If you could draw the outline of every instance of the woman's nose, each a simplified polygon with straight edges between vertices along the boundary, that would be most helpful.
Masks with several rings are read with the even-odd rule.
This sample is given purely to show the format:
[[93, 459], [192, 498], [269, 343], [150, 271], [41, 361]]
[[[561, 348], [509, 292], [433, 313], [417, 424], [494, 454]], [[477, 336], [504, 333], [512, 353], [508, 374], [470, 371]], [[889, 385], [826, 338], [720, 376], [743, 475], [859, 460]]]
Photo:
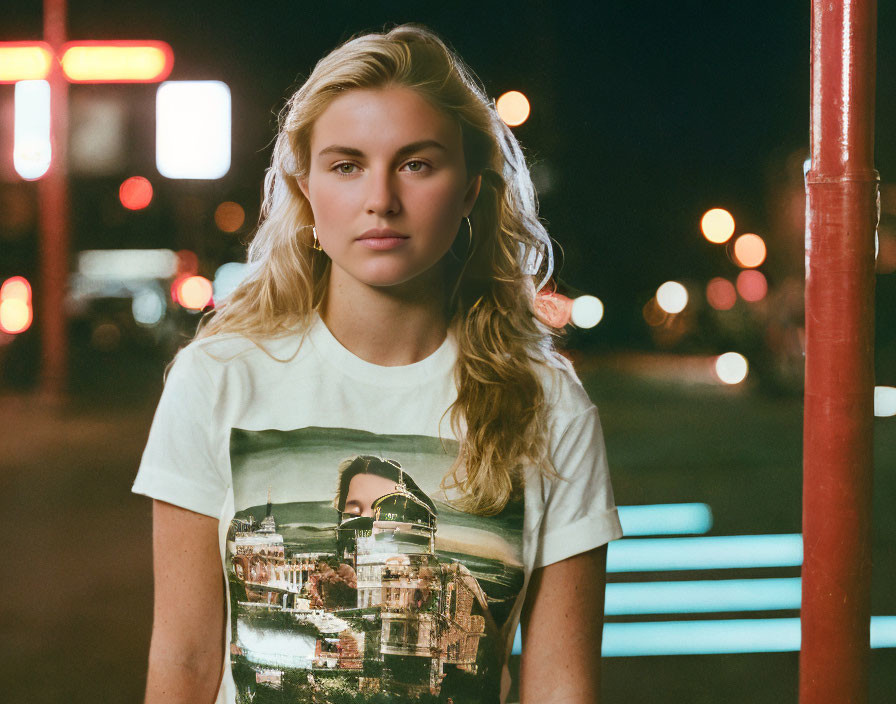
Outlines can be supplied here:
[[371, 214], [396, 214], [400, 209], [400, 202], [396, 183], [394, 181], [393, 174], [388, 172], [379, 172], [371, 170], [368, 177], [366, 210]]

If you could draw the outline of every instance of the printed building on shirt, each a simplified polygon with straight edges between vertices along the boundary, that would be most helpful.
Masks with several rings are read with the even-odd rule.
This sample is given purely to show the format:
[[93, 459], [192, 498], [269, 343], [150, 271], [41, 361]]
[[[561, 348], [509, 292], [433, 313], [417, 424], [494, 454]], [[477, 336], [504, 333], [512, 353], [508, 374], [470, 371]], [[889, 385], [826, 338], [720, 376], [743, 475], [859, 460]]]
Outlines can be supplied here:
[[[438, 695], [448, 666], [475, 675], [480, 641], [486, 634], [487, 597], [464, 564], [441, 560], [435, 555], [436, 513], [401, 485], [396, 490], [373, 501], [373, 518], [346, 519], [337, 529], [336, 553], [296, 553], [286, 556], [269, 499], [265, 518], [257, 527], [251, 517], [232, 520], [229, 538], [232, 580], [245, 590], [246, 602], [237, 601], [236, 608], [258, 612], [260, 607], [278, 615], [280, 625], [289, 627], [291, 616], [297, 630], [317, 629], [309, 676], [343, 676], [344, 681], [358, 691]], [[282, 680], [270, 666], [254, 668], [256, 683], [279, 687]], [[245, 655], [240, 647], [231, 650], [238, 657]]]

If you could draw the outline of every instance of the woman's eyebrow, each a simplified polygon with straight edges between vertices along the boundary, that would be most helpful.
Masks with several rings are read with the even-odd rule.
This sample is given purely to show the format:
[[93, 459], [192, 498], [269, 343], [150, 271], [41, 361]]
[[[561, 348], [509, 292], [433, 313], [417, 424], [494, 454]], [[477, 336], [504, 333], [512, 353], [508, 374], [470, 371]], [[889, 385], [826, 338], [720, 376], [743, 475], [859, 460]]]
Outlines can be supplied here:
[[[420, 140], [406, 145], [398, 149], [396, 153], [398, 157], [428, 148], [436, 148], [447, 152], [447, 148], [436, 140], [428, 139], [426, 140]], [[337, 153], [357, 157], [365, 157], [364, 153], [359, 149], [352, 147], [337, 145], [331, 145], [320, 151], [318, 156], [321, 157], [330, 153]]]

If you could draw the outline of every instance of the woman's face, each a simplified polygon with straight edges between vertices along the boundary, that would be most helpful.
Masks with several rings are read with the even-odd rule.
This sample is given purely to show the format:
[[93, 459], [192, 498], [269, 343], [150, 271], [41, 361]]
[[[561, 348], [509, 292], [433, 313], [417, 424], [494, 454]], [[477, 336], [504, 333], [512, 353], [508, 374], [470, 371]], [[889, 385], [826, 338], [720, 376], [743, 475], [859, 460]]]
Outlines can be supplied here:
[[359, 473], [351, 479], [348, 488], [343, 512], [343, 516], [357, 516], [372, 517], [372, 503], [382, 496], [394, 491], [397, 483], [393, 480], [373, 474]]
[[[391, 287], [411, 282], [422, 283], [439, 274], [436, 266], [456, 238], [463, 217], [469, 215], [479, 191], [480, 177], [468, 178], [464, 161], [461, 128], [409, 88], [392, 86], [379, 89], [352, 89], [332, 100], [313, 126], [308, 178], [298, 182], [311, 205], [320, 244], [332, 261], [330, 288], [353, 282], [375, 287]], [[362, 239], [373, 229], [391, 229], [399, 238]]]

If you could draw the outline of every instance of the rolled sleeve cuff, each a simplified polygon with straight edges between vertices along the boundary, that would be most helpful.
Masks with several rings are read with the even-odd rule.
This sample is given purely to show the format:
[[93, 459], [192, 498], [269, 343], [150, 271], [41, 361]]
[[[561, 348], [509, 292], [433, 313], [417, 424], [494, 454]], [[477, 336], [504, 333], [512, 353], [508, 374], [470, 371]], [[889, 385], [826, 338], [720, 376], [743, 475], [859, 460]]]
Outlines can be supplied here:
[[539, 568], [601, 546], [611, 541], [622, 537], [623, 534], [617, 511], [616, 507], [586, 516], [570, 524], [543, 536], [540, 549], [536, 555], [533, 568]]
[[208, 516], [220, 519], [226, 493], [197, 483], [178, 474], [157, 467], [148, 472], [139, 474], [130, 489], [133, 493], [159, 500]]

